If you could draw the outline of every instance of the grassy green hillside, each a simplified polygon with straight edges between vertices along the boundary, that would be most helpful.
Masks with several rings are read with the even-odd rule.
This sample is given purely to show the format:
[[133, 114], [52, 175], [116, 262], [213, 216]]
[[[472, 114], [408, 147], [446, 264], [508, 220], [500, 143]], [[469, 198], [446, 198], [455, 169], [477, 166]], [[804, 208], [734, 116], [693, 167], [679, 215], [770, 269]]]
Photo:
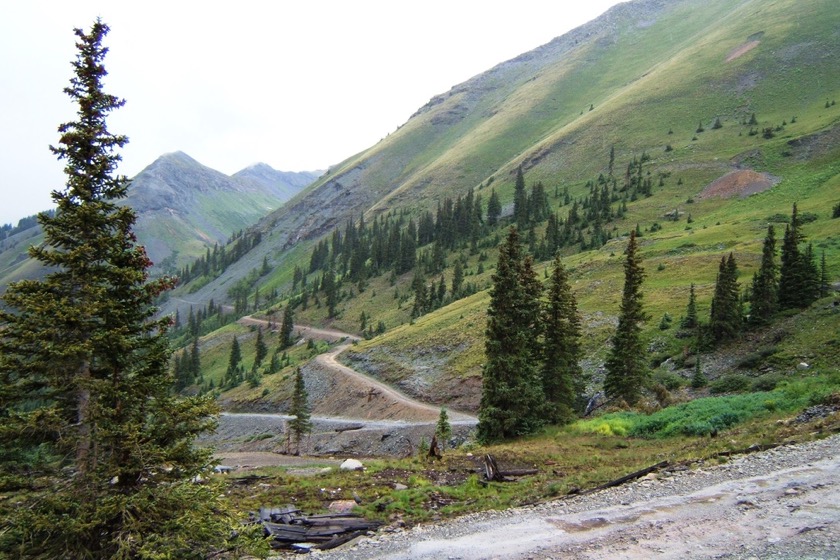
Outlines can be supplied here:
[[[645, 271], [645, 305], [651, 319], [644, 328], [653, 367], [670, 357], [673, 364], [685, 361], [688, 343], [677, 336], [677, 328], [659, 329], [660, 320], [666, 313], [677, 322], [687, 303], [689, 286], [696, 283], [701, 318], [707, 318], [719, 260], [731, 251], [738, 261], [742, 289], [759, 265], [761, 245], [768, 223], [775, 223], [779, 240], [794, 202], [811, 218], [803, 230], [819, 258], [824, 252], [831, 280], [840, 277], [840, 220], [831, 216], [840, 199], [840, 75], [834, 62], [840, 54], [840, 16], [830, 1], [684, 0], [666, 3], [639, 1], [621, 4], [593, 22], [436, 96], [393, 134], [337, 166], [257, 226], [263, 240], [225, 273], [186, 285], [163, 308], [168, 312], [194, 305], [231, 300], [234, 286], [250, 273], [250, 304], [257, 289], [262, 294], [258, 308], [278, 310], [292, 301], [298, 322], [360, 332], [363, 312], [368, 328], [383, 323], [386, 332], [357, 345], [343, 359], [428, 401], [474, 410], [479, 401], [485, 315], [498, 242], [509, 224], [515, 172], [521, 165], [527, 185], [544, 184], [550, 211], [567, 220], [573, 201], [585, 206], [593, 184], [613, 189], [612, 216], [601, 225], [607, 238], [603, 244], [590, 243], [596, 227], [590, 220], [579, 233], [586, 243], [569, 243], [562, 250], [585, 324], [585, 369], [592, 377], [590, 390], [599, 388], [602, 359], [618, 313], [626, 233], [639, 227]], [[476, 293], [459, 299], [448, 294], [440, 309], [415, 316], [412, 282], [420, 266], [403, 273], [375, 270], [370, 258], [364, 283], [353, 280], [349, 272], [340, 284], [335, 316], [329, 317], [325, 292], [310, 293], [326, 269], [309, 272], [312, 250], [335, 230], [343, 233], [348, 219], [417, 221], [448, 199], [464, 196], [472, 189], [485, 211], [492, 191], [506, 209], [498, 227], [483, 226], [474, 246], [465, 238], [447, 250], [442, 271], [424, 271], [427, 283], [451, 282], [457, 260]], [[798, 362], [797, 356], [769, 354], [758, 366], [790, 374]], [[631, 164], [640, 160], [639, 179], [651, 181], [649, 197], [626, 186]], [[301, 284], [292, 285], [296, 266], [308, 281], [307, 306], [301, 305]], [[720, 358], [709, 367], [712, 377], [726, 375], [734, 364]], [[744, 183], [759, 176], [764, 186], [748, 197]], [[431, 258], [434, 242], [418, 248], [419, 260]], [[532, 227], [536, 241], [546, 234], [545, 220]], [[836, 316], [828, 315], [825, 328], [839, 330]], [[260, 277], [253, 273], [266, 261], [272, 271]], [[709, 188], [720, 178], [724, 197]], [[689, 369], [670, 371], [687, 379]], [[749, 353], [749, 339], [736, 353]], [[344, 271], [339, 260], [336, 265], [339, 281]]]

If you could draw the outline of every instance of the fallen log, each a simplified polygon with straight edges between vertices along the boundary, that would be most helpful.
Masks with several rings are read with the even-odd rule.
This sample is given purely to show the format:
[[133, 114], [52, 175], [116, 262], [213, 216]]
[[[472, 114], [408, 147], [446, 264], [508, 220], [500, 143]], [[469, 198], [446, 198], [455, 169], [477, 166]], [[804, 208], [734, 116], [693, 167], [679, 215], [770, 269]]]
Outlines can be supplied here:
[[666, 460], [646, 468], [631, 473], [593, 488], [583, 491], [569, 492], [579, 495], [583, 495], [595, 492], [596, 491], [618, 486], [642, 477], [653, 472], [664, 468], [669, 465], [669, 461]]
[[266, 537], [270, 538], [270, 547], [275, 548], [291, 548], [302, 543], [312, 547], [324, 550], [335, 547], [367, 532], [378, 528], [383, 524], [378, 521], [369, 521], [356, 514], [327, 514], [304, 516], [293, 505], [286, 508], [262, 508], [258, 514]]

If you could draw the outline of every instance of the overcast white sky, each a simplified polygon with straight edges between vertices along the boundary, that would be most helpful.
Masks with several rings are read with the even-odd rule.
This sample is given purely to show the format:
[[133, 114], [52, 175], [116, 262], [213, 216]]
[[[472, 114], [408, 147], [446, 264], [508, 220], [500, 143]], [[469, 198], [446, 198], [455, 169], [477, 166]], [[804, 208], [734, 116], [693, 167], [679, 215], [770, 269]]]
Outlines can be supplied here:
[[619, 0], [520, 0], [504, 2], [463, 0], [385, 1], [364, 0], [188, 1], [0, 0], [0, 204], [0, 223], [11, 223], [52, 206], [49, 193], [64, 186], [62, 167], [47, 148], [58, 141], [57, 125], [75, 118], [75, 108], [62, 91], [72, 75], [70, 63], [75, 57], [73, 27], [88, 28], [98, 15], [109, 25], [106, 91], [126, 99], [126, 105], [113, 113], [108, 122], [112, 132], [129, 135], [120, 172], [133, 176], [163, 153], [181, 150], [208, 166], [228, 174], [260, 161], [282, 171], [321, 170], [373, 145], [404, 122], [432, 97], [505, 60], [532, 49], [600, 15]]

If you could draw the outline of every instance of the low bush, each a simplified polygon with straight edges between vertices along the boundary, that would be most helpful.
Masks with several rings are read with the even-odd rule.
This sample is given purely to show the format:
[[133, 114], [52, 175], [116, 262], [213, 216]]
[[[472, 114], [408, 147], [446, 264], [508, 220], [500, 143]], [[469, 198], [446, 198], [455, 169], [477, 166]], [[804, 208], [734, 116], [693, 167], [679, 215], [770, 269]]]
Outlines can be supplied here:
[[713, 394], [734, 393], [746, 391], [750, 388], [751, 384], [750, 378], [744, 375], [738, 374], [731, 374], [722, 377], [709, 383], [709, 391]]
[[685, 380], [678, 374], [665, 370], [660, 369], [654, 371], [652, 375], [652, 380], [654, 384], [659, 384], [665, 387], [667, 390], [672, 391], [680, 388], [685, 384]]
[[773, 390], [783, 381], [784, 377], [779, 374], [765, 374], [754, 379], [752, 383], [752, 390], [756, 392], [769, 391]]

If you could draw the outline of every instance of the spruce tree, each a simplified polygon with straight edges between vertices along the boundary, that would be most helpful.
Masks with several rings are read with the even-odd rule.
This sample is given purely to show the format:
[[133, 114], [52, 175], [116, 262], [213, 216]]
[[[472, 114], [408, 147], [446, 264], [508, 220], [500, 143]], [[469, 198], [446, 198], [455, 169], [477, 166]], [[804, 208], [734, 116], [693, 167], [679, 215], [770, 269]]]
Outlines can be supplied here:
[[193, 446], [195, 437], [213, 426], [214, 403], [208, 398], [181, 398], [175, 394], [168, 364], [171, 353], [166, 336], [169, 318], [155, 319], [154, 297], [173, 286], [170, 279], [148, 280], [150, 261], [134, 236], [135, 211], [116, 202], [126, 196], [127, 180], [114, 174], [120, 157], [116, 152], [128, 140], [107, 130], [106, 117], [124, 101], [103, 91], [105, 48], [102, 43], [109, 27], [98, 19], [88, 32], [76, 28], [78, 54], [73, 64], [74, 75], [64, 92], [78, 105], [77, 120], [59, 125], [59, 145], [50, 149], [65, 165], [66, 187], [51, 194], [57, 210], [38, 216], [45, 242], [28, 253], [48, 271], [42, 279], [12, 283], [3, 296], [0, 339], [0, 485], [16, 492], [14, 508], [2, 508], [0, 556], [13, 558], [166, 558], [200, 556], [217, 547], [227, 521], [218, 495], [211, 486], [192, 484], [192, 479], [206, 470], [212, 452]]
[[775, 313], [778, 306], [778, 288], [777, 267], [775, 259], [775, 231], [773, 226], [769, 224], [763, 245], [761, 263], [759, 269], [754, 275], [752, 285], [751, 304], [749, 322], [754, 325], [762, 325], [768, 323]]
[[190, 376], [193, 382], [200, 380], [202, 376], [201, 371], [199, 341], [198, 337], [194, 338], [190, 353], [190, 360], [189, 364], [190, 370]]
[[284, 309], [283, 317], [280, 330], [280, 348], [283, 349], [287, 348], [292, 345], [293, 341], [294, 323], [294, 315], [291, 305], [287, 305]]
[[529, 259], [523, 255], [516, 227], [511, 227], [506, 242], [500, 247], [498, 262], [493, 278], [485, 339], [486, 360], [483, 369], [482, 396], [479, 411], [478, 437], [481, 442], [486, 442], [533, 433], [544, 424], [542, 409], [543, 396], [538, 366], [539, 306], [539, 285]]
[[257, 335], [255, 343], [255, 356], [254, 369], [258, 368], [262, 363], [263, 360], [267, 357], [268, 353], [268, 348], [264, 340], [261, 327], [258, 327]]
[[689, 298], [686, 309], [686, 314], [679, 326], [684, 329], [695, 329], [699, 326], [696, 299], [695, 285], [693, 282], [690, 286]]
[[460, 259], [457, 259], [455, 264], [451, 286], [451, 291], [453, 300], [459, 297], [460, 292], [464, 279], [464, 275], [463, 266]]
[[289, 422], [288, 426], [291, 439], [294, 443], [295, 447], [295, 455], [299, 455], [300, 451], [300, 443], [304, 435], [310, 433], [312, 429], [311, 414], [311, 410], [308, 401], [308, 394], [306, 390], [302, 372], [300, 368], [297, 368], [295, 374], [295, 385], [289, 414], [294, 417]]
[[443, 451], [452, 435], [452, 429], [449, 420], [447, 411], [445, 407], [441, 407], [439, 417], [436, 425], [435, 434], [441, 451]]
[[513, 214], [514, 222], [520, 230], [524, 230], [528, 225], [529, 221], [528, 204], [528, 200], [523, 172], [520, 165], [517, 170], [514, 192], [514, 203]]
[[737, 280], [737, 264], [734, 256], [731, 252], [728, 257], [722, 257], [719, 267], [714, 294], [711, 306], [709, 327], [713, 338], [717, 343], [733, 340], [739, 336], [743, 321], [739, 297], [739, 288]]
[[631, 406], [638, 402], [648, 372], [645, 357], [645, 350], [641, 337], [641, 324], [649, 318], [643, 310], [641, 286], [644, 278], [644, 270], [641, 265], [635, 232], [631, 231], [630, 237], [625, 253], [624, 274], [625, 278], [617, 328], [612, 341], [612, 346], [605, 364], [606, 372], [604, 386], [607, 397], [621, 399]]
[[234, 386], [238, 384], [242, 379], [239, 379], [240, 371], [240, 363], [242, 359], [241, 350], [240, 346], [238, 342], [238, 338], [234, 336], [232, 341], [231, 350], [229, 354], [229, 364], [226, 373], [226, 377], [229, 383]]
[[545, 396], [546, 418], [550, 423], [565, 423], [573, 418], [576, 401], [584, 389], [583, 373], [579, 363], [581, 356], [580, 340], [581, 332], [581, 319], [578, 312], [576, 299], [571, 289], [566, 272], [558, 255], [555, 259], [548, 290], [548, 300], [543, 306], [542, 319], [544, 335], [543, 350], [542, 385]]
[[805, 241], [805, 237], [801, 230], [801, 224], [798, 214], [797, 204], [794, 202], [790, 222], [786, 228], [781, 251], [781, 262], [779, 282], [779, 305], [780, 309], [802, 308], [807, 307], [816, 300], [819, 294], [818, 283], [818, 273], [812, 251], [804, 253], [800, 251], [799, 245]]
[[322, 281], [322, 289], [325, 293], [328, 311], [328, 318], [335, 318], [337, 312], [338, 296], [338, 286], [334, 270], [331, 266], [324, 275]]
[[496, 226], [501, 215], [502, 207], [499, 198], [494, 188], [488, 200], [487, 213], [487, 225], [491, 227]]

